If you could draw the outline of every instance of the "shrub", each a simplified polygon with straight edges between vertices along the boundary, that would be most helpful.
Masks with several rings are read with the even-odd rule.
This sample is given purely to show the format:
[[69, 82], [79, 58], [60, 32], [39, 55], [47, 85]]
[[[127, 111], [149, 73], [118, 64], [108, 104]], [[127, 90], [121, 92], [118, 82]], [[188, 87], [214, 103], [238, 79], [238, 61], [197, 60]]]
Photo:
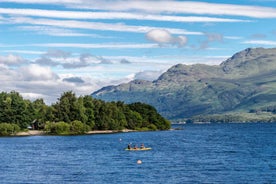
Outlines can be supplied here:
[[14, 135], [18, 132], [20, 131], [20, 127], [18, 125], [14, 124], [4, 123], [0, 123], [0, 136], [3, 136]]
[[73, 134], [77, 134], [75, 135], [79, 134], [82, 134], [89, 131], [90, 129], [91, 128], [87, 125], [77, 120], [76, 120], [70, 123], [70, 133]]
[[45, 131], [50, 134], [64, 135], [69, 134], [70, 134], [70, 125], [64, 122], [59, 122], [55, 123], [51, 122], [47, 122], [45, 126]]
[[154, 130], [155, 131], [159, 129], [155, 126], [157, 125], [151, 124], [150, 124], [146, 127], [150, 130]]

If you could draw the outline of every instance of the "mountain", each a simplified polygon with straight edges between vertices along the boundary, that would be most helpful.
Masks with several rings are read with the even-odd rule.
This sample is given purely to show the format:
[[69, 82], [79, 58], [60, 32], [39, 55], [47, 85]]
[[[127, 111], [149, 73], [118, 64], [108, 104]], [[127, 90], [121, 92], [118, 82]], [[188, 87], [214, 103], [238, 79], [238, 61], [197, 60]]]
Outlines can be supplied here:
[[138, 102], [143, 102], [152, 105], [165, 117], [171, 120], [193, 117], [199, 115], [204, 115], [217, 114], [231, 112], [246, 112], [276, 105], [276, 48], [267, 49], [263, 48], [249, 48], [235, 54], [230, 58], [220, 64], [215, 66], [200, 64], [190, 65], [178, 64], [173, 66], [160, 76], [157, 80], [153, 81], [136, 80], [116, 86], [111, 86], [105, 87], [93, 93], [93, 97], [108, 101], [123, 101], [127, 103]]

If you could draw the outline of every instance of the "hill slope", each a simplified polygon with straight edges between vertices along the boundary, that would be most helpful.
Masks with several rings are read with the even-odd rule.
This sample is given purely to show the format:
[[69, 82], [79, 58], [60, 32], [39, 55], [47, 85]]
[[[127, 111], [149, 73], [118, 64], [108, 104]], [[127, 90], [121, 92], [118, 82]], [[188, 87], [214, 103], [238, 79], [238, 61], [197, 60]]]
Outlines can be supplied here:
[[172, 120], [176, 119], [187, 118], [198, 115], [214, 114], [237, 111], [247, 112], [253, 109], [263, 108], [267, 106], [276, 105], [276, 48], [269, 49], [259, 48], [249, 48], [235, 54], [231, 57], [217, 66], [213, 66], [200, 64], [192, 65], [187, 65], [179, 64], [172, 67], [166, 72], [161, 75], [157, 80], [151, 82], [149, 81], [137, 80], [116, 86], [111, 86], [105, 87], [93, 93], [93, 97], [109, 101], [115, 101], [119, 100], [127, 103], [138, 102], [136, 101], [147, 103], [154, 106], [161, 114], [167, 118]]

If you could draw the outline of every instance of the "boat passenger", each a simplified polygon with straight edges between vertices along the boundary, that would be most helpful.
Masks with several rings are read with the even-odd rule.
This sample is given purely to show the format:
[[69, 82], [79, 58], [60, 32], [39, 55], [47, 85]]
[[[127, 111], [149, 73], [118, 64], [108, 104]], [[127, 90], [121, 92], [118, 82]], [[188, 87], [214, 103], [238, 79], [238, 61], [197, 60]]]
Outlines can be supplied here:
[[131, 145], [129, 143], [128, 145], [128, 149], [131, 149]]
[[146, 148], [145, 147], [143, 143], [142, 143], [140, 147], [142, 149]]

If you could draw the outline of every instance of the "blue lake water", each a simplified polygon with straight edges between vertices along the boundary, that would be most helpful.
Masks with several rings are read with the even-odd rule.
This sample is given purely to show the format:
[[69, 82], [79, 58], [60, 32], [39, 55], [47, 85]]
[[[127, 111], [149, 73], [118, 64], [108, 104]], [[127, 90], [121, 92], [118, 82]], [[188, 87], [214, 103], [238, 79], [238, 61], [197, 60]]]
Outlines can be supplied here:
[[[19, 137], [0, 137], [0, 182], [5, 184], [14, 183], [108, 183], [200, 183], [276, 183], [276, 123], [270, 124], [253, 123], [251, 124], [218, 124], [184, 125], [182, 130], [164, 131], [89, 135], [83, 136], [41, 136]], [[150, 151], [124, 151], [128, 143], [137, 144], [143, 143], [148, 147], [153, 147]], [[137, 160], [141, 160], [143, 164], [137, 164]]]

